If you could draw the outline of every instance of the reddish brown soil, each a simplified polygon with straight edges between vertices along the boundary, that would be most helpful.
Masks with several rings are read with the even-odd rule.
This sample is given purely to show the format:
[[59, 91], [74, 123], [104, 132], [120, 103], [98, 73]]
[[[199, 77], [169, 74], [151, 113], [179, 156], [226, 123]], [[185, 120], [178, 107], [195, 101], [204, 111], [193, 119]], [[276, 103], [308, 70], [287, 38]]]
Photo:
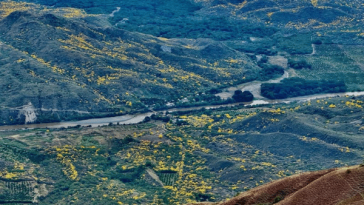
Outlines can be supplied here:
[[[312, 172], [296, 175], [272, 182], [243, 193], [236, 197], [225, 202], [217, 203], [209, 203], [211, 205], [215, 204], [222, 205], [245, 205], [262, 204], [266, 205], [270, 204], [283, 205], [331, 205], [335, 204], [340, 205], [364, 205], [364, 166], [352, 166], [354, 167], [349, 167]], [[209, 204], [207, 203], [200, 203], [205, 205]], [[280, 202], [277, 198], [281, 198]]]

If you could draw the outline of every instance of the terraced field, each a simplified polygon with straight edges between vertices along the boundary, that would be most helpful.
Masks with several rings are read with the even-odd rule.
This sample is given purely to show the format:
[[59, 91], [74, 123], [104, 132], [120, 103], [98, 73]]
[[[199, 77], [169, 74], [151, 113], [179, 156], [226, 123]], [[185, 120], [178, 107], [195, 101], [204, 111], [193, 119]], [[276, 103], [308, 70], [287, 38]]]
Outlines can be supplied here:
[[30, 181], [22, 181], [18, 182], [14, 181], [1, 181], [0, 183], [1, 191], [0, 197], [1, 196], [0, 202], [3, 203], [32, 203], [34, 199], [36, 199], [34, 192], [34, 182]]

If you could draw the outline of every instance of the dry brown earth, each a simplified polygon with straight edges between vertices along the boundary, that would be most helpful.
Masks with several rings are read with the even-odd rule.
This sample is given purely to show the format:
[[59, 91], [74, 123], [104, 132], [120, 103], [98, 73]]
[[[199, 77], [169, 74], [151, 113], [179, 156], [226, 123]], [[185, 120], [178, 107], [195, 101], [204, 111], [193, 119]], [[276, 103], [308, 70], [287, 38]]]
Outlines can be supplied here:
[[[243, 205], [262, 204], [266, 205], [270, 204], [285, 205], [314, 205], [329, 205], [333, 204], [348, 205], [355, 205], [364, 204], [364, 166], [354, 166], [352, 167], [346, 167], [306, 173], [292, 176], [272, 182], [243, 193], [232, 199], [224, 202], [216, 203], [200, 203], [197, 205]], [[279, 197], [282, 200], [278, 201]]]

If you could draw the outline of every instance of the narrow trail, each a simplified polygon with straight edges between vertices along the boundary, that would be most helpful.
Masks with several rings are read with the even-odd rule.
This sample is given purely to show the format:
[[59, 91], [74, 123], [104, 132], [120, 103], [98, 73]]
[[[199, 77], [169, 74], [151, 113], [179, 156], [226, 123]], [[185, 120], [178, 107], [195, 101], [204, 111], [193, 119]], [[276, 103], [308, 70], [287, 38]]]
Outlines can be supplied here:
[[52, 109], [41, 108], [36, 110], [39, 110], [49, 112], [75, 112], [81, 114], [87, 114], [91, 113], [87, 111], [73, 110], [63, 110], [53, 109]]
[[116, 10], [115, 10], [108, 16], [113, 17], [114, 17], [115, 13], [119, 12], [121, 8], [119, 7], [117, 7]]
[[310, 44], [312, 45], [312, 49], [313, 49], [312, 53], [310, 54], [311, 56], [316, 54], [316, 44]]

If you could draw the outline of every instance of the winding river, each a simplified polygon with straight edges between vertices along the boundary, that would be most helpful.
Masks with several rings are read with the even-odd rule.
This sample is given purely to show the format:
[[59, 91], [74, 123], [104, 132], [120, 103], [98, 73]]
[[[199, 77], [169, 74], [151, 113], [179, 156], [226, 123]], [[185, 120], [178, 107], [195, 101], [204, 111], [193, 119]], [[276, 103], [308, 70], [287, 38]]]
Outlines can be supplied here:
[[[131, 124], [135, 124], [143, 121], [145, 117], [150, 116], [157, 112], [149, 112], [140, 114], [132, 115], [126, 115], [113, 117], [97, 118], [86, 120], [76, 121], [62, 122], [52, 123], [32, 124], [20, 125], [0, 126], [0, 131], [13, 130], [41, 128], [60, 128], [64, 127], [81, 125], [82, 126], [88, 126], [95, 127], [107, 125], [110, 123]], [[259, 99], [249, 103], [245, 103], [245, 106], [252, 105], [268, 105], [281, 103], [302, 102], [317, 99], [334, 97], [355, 96], [360, 96], [364, 95], [364, 91], [359, 92], [349, 92], [341, 93], [321, 94], [297, 97], [278, 100], [269, 100]], [[241, 103], [231, 103], [233, 104], [218, 105], [214, 105], [202, 106], [187, 108], [173, 108], [162, 111], [165, 112], [188, 111], [191, 110], [198, 110], [202, 108], [209, 109], [224, 107], [233, 107]]]
[[[302, 102], [317, 99], [333, 97], [342, 97], [347, 95], [352, 96], [359, 96], [364, 95], [364, 91], [360, 92], [330, 93], [332, 94], [320, 94], [304, 96], [275, 100], [270, 100], [265, 98], [260, 95], [260, 87], [262, 83], [278, 83], [284, 79], [289, 77], [289, 73], [286, 71], [280, 78], [274, 79], [267, 81], [254, 81], [242, 84], [227, 88], [224, 92], [215, 95], [222, 97], [222, 99], [226, 99], [232, 96], [237, 89], [243, 90], [247, 90], [253, 93], [255, 100], [249, 103], [245, 103], [244, 102], [245, 106], [262, 105], [269, 105], [281, 103]], [[129, 124], [135, 124], [139, 123], [143, 121], [145, 117], [149, 117], [156, 112], [148, 112], [139, 114], [118, 116], [114, 117], [96, 118], [86, 120], [76, 121], [71, 121], [52, 123], [31, 124], [19, 125], [0, 126], [0, 131], [13, 130], [27, 129], [44, 128], [62, 128], [73, 127], [78, 125], [83, 126], [88, 126], [95, 127], [107, 125], [110, 123]], [[182, 111], [198, 110], [203, 108], [208, 109], [212, 109], [224, 107], [233, 107], [242, 103], [230, 103], [232, 104], [217, 105], [213, 105], [199, 106], [187, 108], [172, 108], [157, 112], [171, 112]]]

